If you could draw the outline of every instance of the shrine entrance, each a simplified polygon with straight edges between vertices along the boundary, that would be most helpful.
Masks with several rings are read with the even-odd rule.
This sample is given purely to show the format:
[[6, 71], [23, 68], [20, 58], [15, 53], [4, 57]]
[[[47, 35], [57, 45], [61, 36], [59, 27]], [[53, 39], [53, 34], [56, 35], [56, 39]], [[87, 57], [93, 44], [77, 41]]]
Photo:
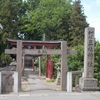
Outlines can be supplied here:
[[[17, 63], [16, 70], [18, 73], [18, 88], [20, 92], [21, 88], [21, 81], [22, 73], [24, 70], [22, 72], [22, 69], [24, 69], [24, 65], [22, 68], [22, 55], [23, 57], [23, 66], [24, 64], [24, 59], [25, 55], [33, 55], [37, 56], [42, 55], [47, 55], [47, 57], [48, 60], [50, 56], [48, 56], [48, 55], [55, 54], [61, 55], [61, 83], [60, 90], [62, 91], [66, 91], [66, 87], [67, 77], [66, 78], [67, 70], [67, 66], [66, 59], [67, 54], [76, 54], [76, 51], [75, 51], [68, 49], [67, 50], [67, 45], [66, 41], [29, 41], [15, 40], [7, 38], [7, 40], [12, 46], [14, 45], [17, 47], [15, 48], [9, 49], [5, 49], [5, 53], [8, 54], [16, 54], [17, 58], [16, 57]], [[58, 46], [61, 48], [59, 49], [50, 49], [56, 46]], [[39, 63], [39, 74], [41, 74], [41, 67]], [[46, 47], [42, 49], [42, 48], [37, 49], [39, 48], [37, 47], [44, 47], [42, 46]], [[29, 47], [31, 46], [32, 48]], [[29, 48], [26, 48], [27, 47]]]

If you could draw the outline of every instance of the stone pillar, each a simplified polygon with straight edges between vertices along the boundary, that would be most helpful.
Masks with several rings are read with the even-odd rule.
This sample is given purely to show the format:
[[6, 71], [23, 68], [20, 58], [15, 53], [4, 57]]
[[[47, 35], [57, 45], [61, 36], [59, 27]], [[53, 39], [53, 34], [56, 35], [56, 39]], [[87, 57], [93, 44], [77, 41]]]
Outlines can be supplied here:
[[86, 28], [85, 31], [85, 42], [84, 47], [85, 45], [84, 52], [84, 77], [89, 78], [89, 77], [93, 78], [94, 74], [94, 28]]
[[41, 76], [41, 56], [39, 56], [39, 76]]
[[72, 72], [68, 72], [67, 75], [67, 92], [72, 92]]
[[18, 73], [18, 89], [20, 92], [21, 88], [21, 82], [22, 70], [21, 66], [22, 62], [22, 42], [23, 41], [19, 40], [17, 42], [17, 65], [16, 70]]
[[76, 74], [75, 81], [75, 85], [76, 87], [79, 83], [79, 76], [80, 75]]
[[79, 84], [79, 76], [80, 75], [76, 74], [75, 79], [75, 90], [76, 92]]
[[61, 91], [66, 91], [66, 83], [67, 77], [66, 79], [67, 69], [67, 65], [66, 61], [67, 57], [66, 58], [67, 54], [67, 50], [66, 52], [67, 46], [67, 45], [66, 41], [62, 41], [61, 44], [61, 53], [62, 51], [61, 56]]
[[94, 33], [94, 28], [90, 27], [86, 28], [85, 29], [85, 37], [84, 52], [84, 75], [81, 79], [80, 77], [79, 83], [79, 87], [83, 90], [87, 91], [91, 90], [89, 91], [94, 90], [98, 90], [99, 88], [97, 86], [97, 79], [94, 78], [94, 37], [95, 31]]
[[18, 93], [18, 72], [14, 72], [14, 76], [13, 74], [14, 80], [14, 93]]

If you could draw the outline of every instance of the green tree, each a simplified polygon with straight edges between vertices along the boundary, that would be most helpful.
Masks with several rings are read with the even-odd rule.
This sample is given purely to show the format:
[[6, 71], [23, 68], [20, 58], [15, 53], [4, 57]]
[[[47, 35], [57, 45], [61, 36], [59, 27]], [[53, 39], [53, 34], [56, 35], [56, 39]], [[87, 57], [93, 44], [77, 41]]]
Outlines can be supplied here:
[[18, 5], [20, 5], [19, 12], [19, 17], [20, 15], [19, 19], [19, 23], [20, 29], [19, 35], [21, 39], [30, 40], [31, 39], [36, 40], [37, 39], [37, 35], [36, 31], [34, 36], [34, 34], [32, 25], [35, 24], [31, 22], [34, 22], [30, 19], [32, 19], [32, 15], [34, 14], [35, 9], [37, 9], [39, 4], [40, 0], [27, 0], [23, 2], [18, 2]]
[[61, 19], [60, 23], [58, 27], [54, 27], [54, 30], [52, 31], [51, 32], [49, 35], [50, 40], [63, 40], [67, 41], [68, 44], [69, 40], [69, 25], [70, 21], [69, 21], [71, 13], [71, 9], [72, 7], [70, 3], [71, 3], [71, 0], [66, 0], [68, 1], [63, 1], [63, 3], [60, 8], [62, 7], [62, 11], [61, 11], [58, 13], [62, 15], [60, 19]]
[[83, 68], [84, 64], [84, 46], [83, 45], [79, 45], [75, 47], [74, 46], [73, 50], [77, 50], [77, 54], [75, 55], [68, 55], [67, 58], [68, 70], [70, 71], [74, 71], [81, 70]]
[[1, 55], [1, 60], [7, 65], [9, 65], [11, 63], [12, 59], [10, 56], [11, 55], [7, 55], [3, 53]]
[[95, 42], [94, 55], [94, 77], [98, 79], [99, 87], [100, 85], [100, 51], [99, 53], [100, 49], [100, 42], [98, 41]]
[[30, 11], [32, 11], [33, 9], [33, 11], [38, 8], [38, 6], [41, 0], [27, 0], [28, 6]]
[[7, 37], [12, 38], [17, 38], [18, 32], [19, 31], [18, 26], [18, 22], [17, 24], [18, 20], [17, 14], [18, 14], [16, 7], [16, 1], [10, 0], [0, 0], [0, 22], [3, 27], [2, 31], [1, 29], [0, 32], [0, 54], [4, 51], [6, 43], [6, 39]]
[[6, 36], [7, 37], [9, 37], [16, 38], [19, 30], [18, 27], [18, 22], [17, 24], [18, 20], [17, 15], [18, 13], [16, 7], [16, 2], [11, 0], [2, 0], [2, 2], [0, 4], [0, 22], [3, 27], [3, 28], [0, 32], [1, 37], [0, 35], [0, 37], [3, 43], [5, 43]]
[[80, 44], [83, 44], [84, 42], [84, 30], [86, 26], [87, 28], [88, 24], [86, 20], [86, 17], [84, 13], [83, 6], [81, 5], [81, 1], [79, 0], [75, 0], [75, 2], [73, 2], [72, 6], [72, 10], [70, 18], [70, 26], [69, 39], [68, 44], [69, 42], [69, 46], [76, 46]]
[[[33, 37], [37, 37], [37, 35], [39, 39], [42, 39], [42, 34], [46, 33], [44, 34], [46, 34], [46, 39], [49, 40], [56, 40], [60, 38], [61, 40], [62, 38], [63, 37], [59, 35], [59, 36], [57, 35], [61, 32], [58, 31], [59, 28], [64, 27], [65, 27], [63, 23], [65, 20], [62, 19], [66, 18], [67, 21], [69, 19], [67, 18], [70, 11], [69, 12], [70, 8], [70, 5], [71, 1], [69, 0], [66, 1], [66, 0], [41, 0], [37, 9], [33, 12], [31, 20], [32, 24], [31, 26], [32, 28], [32, 33], [29, 33], [33, 35]], [[64, 38], [65, 32], [62, 32], [64, 33], [63, 36]], [[66, 33], [67, 35], [67, 32]]]

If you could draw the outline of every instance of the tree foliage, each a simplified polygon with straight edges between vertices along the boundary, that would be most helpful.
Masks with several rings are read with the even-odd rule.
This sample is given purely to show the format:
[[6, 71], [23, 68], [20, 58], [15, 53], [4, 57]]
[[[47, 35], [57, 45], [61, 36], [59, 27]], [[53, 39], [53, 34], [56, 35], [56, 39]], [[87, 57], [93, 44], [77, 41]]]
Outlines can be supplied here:
[[[69, 8], [70, 3], [68, 0], [66, 3], [66, 0], [61, 0], [63, 1], [57, 0], [50, 0], [44, 1], [46, 0], [40, 0], [40, 2], [37, 9], [34, 11], [32, 17], [31, 22], [33, 23], [32, 26], [33, 30], [33, 34], [36, 35], [36, 32], [39, 37], [40, 35], [40, 39], [42, 38], [42, 34], [44, 34], [45, 32], [46, 36], [46, 40], [55, 40], [59, 38], [57, 37], [59, 33], [58, 30], [60, 27], [61, 29], [61, 24], [63, 24], [62, 21], [63, 21], [63, 17], [65, 18], [69, 12], [70, 6]], [[61, 37], [60, 38], [61, 40]]]
[[[46, 0], [48, 1], [42, 0], [36, 0], [38, 1], [32, 0], [27, 0], [28, 5], [29, 9], [27, 11], [26, 17], [23, 18], [26, 18], [22, 20], [22, 22], [26, 21], [25, 22], [21, 29], [21, 32], [25, 34], [24, 35], [25, 39], [33, 40], [42, 40], [42, 34], [46, 33], [46, 40], [57, 40], [61, 39], [66, 41], [68, 42], [68, 46], [74, 46], [79, 44], [83, 44], [84, 36], [84, 28], [88, 26], [88, 24], [86, 20], [86, 17], [83, 10], [83, 6], [81, 4], [80, 0], [75, 0], [75, 2], [73, 2], [73, 5], [71, 0]], [[34, 7], [31, 6], [35, 5], [34, 6]]]
[[[82, 43], [83, 37], [84, 29], [87, 25], [86, 21], [85, 17], [86, 18], [82, 10], [81, 11], [82, 7], [78, 1], [76, 0], [72, 6], [72, 0], [23, 0], [0, 0], [0, 23], [2, 24], [3, 28], [3, 30], [0, 30], [0, 40], [1, 38], [0, 45], [3, 47], [1, 51], [0, 49], [1, 53], [4, 49], [5, 48], [4, 44], [6, 44], [6, 37], [15, 38], [19, 38], [27, 40], [42, 40], [42, 34], [46, 33], [46, 40], [57, 40], [61, 39], [67, 41], [68, 45], [69, 46], [76, 45]], [[79, 40], [77, 44], [73, 44], [77, 42], [73, 40]], [[77, 30], [75, 33], [74, 30], [74, 29]], [[76, 23], [77, 21], [78, 23], [78, 24]], [[77, 32], [78, 32], [80, 33], [78, 34]], [[80, 41], [81, 39], [81, 43]]]
[[[83, 45], [79, 45], [77, 46], [73, 49], [77, 50], [77, 55], [68, 55], [67, 59], [68, 69], [70, 71], [75, 71], [80, 70], [80, 72], [83, 67], [84, 69], [84, 46]], [[95, 40], [94, 53], [94, 77], [98, 79], [99, 87], [100, 85], [100, 51], [99, 53], [100, 49], [100, 42], [96, 41]]]
[[76, 46], [84, 43], [84, 29], [89, 25], [86, 20], [86, 17], [84, 13], [83, 6], [81, 5], [81, 1], [79, 0], [75, 0], [75, 2], [73, 2], [72, 7], [72, 11], [70, 17], [70, 25], [69, 29], [70, 27], [69, 38], [69, 42], [68, 40], [69, 46]]
[[25, 1], [20, 3], [20, 8], [22, 9], [19, 9], [20, 13], [19, 14], [20, 18], [19, 22], [20, 30], [19, 35], [20, 33], [20, 38], [26, 40], [37, 40], [35, 39], [39, 40], [39, 37], [36, 31], [34, 32], [33, 28], [34, 29], [33, 25], [34, 25], [32, 18], [32, 17], [34, 14], [35, 9], [37, 9], [39, 4], [40, 0], [27, 0], [27, 2]]
[[100, 51], [99, 53], [100, 49], [100, 42], [98, 41], [95, 42], [94, 55], [94, 77], [98, 79], [99, 87], [100, 85]]
[[7, 65], [9, 65], [11, 63], [12, 59], [10, 56], [11, 55], [7, 55], [3, 53], [1, 55], [1, 60]]
[[70, 71], [74, 71], [81, 70], [83, 68], [84, 64], [84, 46], [83, 45], [79, 45], [75, 47], [74, 46], [73, 50], [77, 50], [77, 54], [75, 55], [68, 55], [67, 58], [68, 70]]
[[6, 37], [15, 38], [16, 38], [19, 30], [18, 27], [18, 17], [17, 19], [18, 12], [16, 8], [17, 6], [16, 5], [16, 1], [8, 0], [1, 0], [0, 5], [0, 22], [3, 27], [2, 31], [1, 29], [0, 32], [0, 41], [1, 39], [0, 44], [5, 43], [6, 43]]

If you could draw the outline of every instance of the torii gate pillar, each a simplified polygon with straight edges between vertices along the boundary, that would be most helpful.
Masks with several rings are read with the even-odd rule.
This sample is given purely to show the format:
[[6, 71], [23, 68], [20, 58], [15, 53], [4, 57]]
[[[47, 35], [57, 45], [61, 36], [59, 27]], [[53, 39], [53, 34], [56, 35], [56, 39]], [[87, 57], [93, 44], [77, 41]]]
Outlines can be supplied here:
[[66, 77], [67, 69], [67, 65], [66, 61], [67, 57], [66, 58], [67, 52], [66, 48], [67, 50], [67, 42], [66, 41], [62, 41], [61, 44], [61, 91], [66, 91], [66, 82], [67, 78]]
[[16, 54], [17, 58], [17, 65], [16, 70], [18, 73], [18, 89], [20, 92], [21, 88], [21, 82], [22, 70], [21, 66], [22, 64], [22, 42], [23, 41], [19, 40], [17, 42], [17, 52], [16, 50], [17, 56]]

